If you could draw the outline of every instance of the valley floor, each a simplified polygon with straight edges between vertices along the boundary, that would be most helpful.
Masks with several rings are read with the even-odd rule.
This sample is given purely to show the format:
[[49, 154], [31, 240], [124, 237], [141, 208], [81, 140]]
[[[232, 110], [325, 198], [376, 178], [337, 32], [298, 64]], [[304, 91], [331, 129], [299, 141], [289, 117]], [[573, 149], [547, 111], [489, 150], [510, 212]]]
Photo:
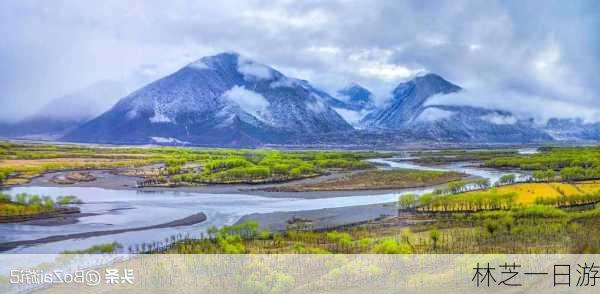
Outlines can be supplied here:
[[[207, 150], [175, 148], [106, 148], [75, 146], [34, 145], [7, 143], [1, 146], [0, 170], [4, 184], [13, 187], [40, 189], [49, 188], [102, 188], [98, 190], [80, 190], [98, 193], [89, 199], [101, 207], [104, 199], [110, 204], [110, 193], [104, 195], [103, 190], [125, 192], [119, 197], [150, 197], [137, 204], [139, 209], [152, 200], [153, 209], [163, 209], [160, 198], [145, 192], [165, 192], [162, 197], [172, 197], [170, 205], [177, 205], [178, 193], [199, 199], [190, 200], [215, 206], [211, 196], [221, 201], [234, 198], [250, 211], [232, 211], [213, 228], [208, 228], [208, 238], [180, 240], [166, 252], [183, 253], [529, 253], [572, 253], [595, 252], [600, 246], [599, 240], [584, 231], [597, 226], [600, 185], [593, 181], [599, 174], [595, 160], [598, 151], [594, 147], [550, 149], [541, 154], [521, 154], [514, 150], [503, 150], [418, 152], [389, 159], [391, 153], [359, 152], [246, 150]], [[55, 238], [67, 240], [157, 228], [187, 226], [191, 224], [153, 220], [138, 227], [91, 231], [28, 240], [24, 238], [3, 244], [11, 248], [34, 242], [54, 242]], [[60, 226], [77, 223], [77, 219], [70, 218], [64, 220], [22, 223], [34, 226]], [[578, 160], [567, 161], [553, 153], [564, 153]], [[224, 217], [218, 209], [207, 217]], [[262, 196], [243, 204], [249, 196]], [[229, 211], [234, 207], [221, 205], [223, 211]], [[151, 251], [164, 252], [157, 244]], [[82, 213], [79, 217], [96, 216]]]

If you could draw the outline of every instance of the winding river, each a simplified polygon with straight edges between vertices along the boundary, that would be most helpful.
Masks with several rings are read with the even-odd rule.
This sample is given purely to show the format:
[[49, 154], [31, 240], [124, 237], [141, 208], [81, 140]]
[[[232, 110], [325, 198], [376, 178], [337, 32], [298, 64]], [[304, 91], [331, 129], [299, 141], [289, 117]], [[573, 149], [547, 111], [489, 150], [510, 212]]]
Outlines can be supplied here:
[[[44, 226], [17, 224], [0, 224], [0, 243], [38, 239], [53, 236], [99, 231], [146, 227], [178, 220], [202, 212], [207, 216], [207, 221], [194, 225], [153, 229], [92, 237], [75, 239], [18, 247], [6, 252], [11, 253], [57, 253], [67, 250], [85, 249], [98, 244], [117, 242], [123, 245], [122, 251], [126, 252], [128, 247], [148, 243], [165, 241], [171, 236], [178, 234], [197, 237], [209, 227], [214, 225], [218, 227], [235, 223], [244, 215], [255, 213], [266, 213], [280, 211], [296, 211], [343, 207], [392, 202], [397, 200], [398, 195], [409, 192], [418, 194], [429, 193], [433, 188], [405, 189], [394, 193], [313, 199], [289, 198], [273, 198], [241, 194], [221, 194], [195, 193], [175, 191], [143, 192], [132, 190], [111, 190], [87, 187], [42, 187], [28, 186], [11, 188], [7, 194], [28, 193], [55, 197], [63, 195], [75, 195], [85, 203], [80, 206], [82, 213], [89, 213], [91, 216], [81, 217], [77, 223], [57, 226]], [[381, 159], [374, 159], [370, 161], [386, 164], [392, 168], [406, 168], [426, 170], [451, 170], [487, 178], [493, 183], [506, 172], [473, 167], [462, 163], [435, 168], [420, 166], [404, 161]]]

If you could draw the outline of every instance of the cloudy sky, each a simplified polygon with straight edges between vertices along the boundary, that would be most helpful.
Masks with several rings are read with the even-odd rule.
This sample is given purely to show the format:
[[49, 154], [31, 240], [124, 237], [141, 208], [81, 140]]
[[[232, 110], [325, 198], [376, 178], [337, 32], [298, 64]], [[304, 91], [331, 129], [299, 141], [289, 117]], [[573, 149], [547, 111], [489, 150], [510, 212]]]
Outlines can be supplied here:
[[399, 83], [423, 72], [435, 72], [468, 90], [456, 95], [435, 98], [435, 102], [475, 105], [508, 109], [521, 116], [532, 116], [541, 121], [550, 117], [581, 117], [588, 121], [600, 121], [600, 84], [598, 76], [600, 65], [600, 1], [352, 1], [348, 0], [330, 1], [133, 1], [37, 1], [5, 0], [0, 2], [0, 33], [3, 41], [0, 47], [0, 118], [15, 119], [30, 114], [54, 98], [71, 93], [103, 81], [149, 80], [169, 73], [201, 57], [225, 51], [234, 51], [274, 67], [289, 76], [303, 78], [331, 92], [350, 82], [360, 83], [372, 90], [381, 104], [386, 100], [391, 89]]

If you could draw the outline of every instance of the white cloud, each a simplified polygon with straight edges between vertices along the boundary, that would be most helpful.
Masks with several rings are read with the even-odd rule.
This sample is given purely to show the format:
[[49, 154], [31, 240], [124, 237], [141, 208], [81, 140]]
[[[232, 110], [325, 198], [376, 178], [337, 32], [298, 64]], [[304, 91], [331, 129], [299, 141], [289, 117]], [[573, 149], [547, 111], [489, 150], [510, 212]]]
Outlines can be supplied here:
[[313, 102], [308, 102], [306, 103], [308, 108], [312, 111], [317, 113], [321, 113], [325, 111], [326, 111], [327, 108], [325, 104], [321, 101], [317, 99]]
[[278, 88], [293, 87], [297, 85], [298, 85], [298, 80], [297, 80], [293, 78], [289, 78], [281, 77], [281, 78], [273, 82], [269, 85], [272, 88]]
[[358, 126], [359, 123], [362, 118], [366, 115], [366, 111], [362, 112], [338, 108], [333, 108], [341, 117], [349, 123], [354, 126]]
[[423, 122], [432, 122], [444, 119], [449, 118], [453, 115], [454, 115], [454, 112], [432, 107], [428, 107], [430, 108], [426, 108], [417, 118], [416, 121]]
[[199, 60], [194, 62], [189, 65], [191, 67], [199, 70], [210, 69], [210, 68], [206, 63], [201, 60]]
[[358, 69], [358, 74], [368, 77], [372, 77], [389, 82], [392, 81], [396, 81], [408, 78], [424, 70], [422, 68], [412, 69], [405, 65], [401, 65], [393, 63], [390, 60], [394, 52], [393, 50], [373, 49], [369, 49], [367, 50], [362, 50], [356, 53], [351, 53], [347, 58], [354, 63], [354, 67]]
[[284, 10], [279, 9], [274, 5], [270, 5], [270, 7], [263, 7], [262, 9], [254, 10], [246, 10], [242, 12], [242, 17], [251, 22], [259, 22], [267, 26], [272, 30], [279, 30], [284, 29], [287, 27], [291, 27], [301, 29], [316, 28], [328, 21], [329, 16], [325, 11], [316, 9], [310, 11], [301, 15]]
[[272, 71], [266, 66], [255, 62], [246, 58], [239, 56], [238, 61], [238, 71], [243, 74], [245, 79], [271, 79], [273, 75]]
[[509, 125], [514, 124], [517, 122], [517, 118], [511, 115], [501, 115], [496, 113], [492, 113], [487, 115], [479, 117], [482, 119], [497, 125]]
[[359, 69], [359, 72], [364, 75], [372, 76], [386, 80], [396, 80], [409, 77], [416, 72], [402, 66], [390, 64], [376, 64], [374, 65], [368, 65]]
[[562, 101], [550, 98], [499, 89], [485, 88], [486, 89], [467, 90], [451, 94], [434, 96], [427, 101], [426, 105], [463, 105], [510, 111], [518, 119], [524, 119], [533, 118], [537, 124], [545, 124], [549, 118], [580, 118], [586, 123], [600, 122], [600, 112], [597, 108], [575, 103]]
[[481, 45], [479, 44], [470, 44], [468, 47], [470, 51], [477, 51], [481, 49]]
[[334, 46], [312, 46], [307, 49], [307, 50], [311, 52], [320, 53], [332, 54], [333, 55], [342, 53], [342, 52], [341, 48]]
[[268, 120], [270, 116], [268, 108], [270, 104], [266, 98], [260, 94], [256, 92], [248, 90], [243, 87], [239, 86], [234, 86], [229, 90], [225, 92], [222, 96], [226, 99], [235, 103], [244, 111], [250, 114], [259, 119], [264, 120]]

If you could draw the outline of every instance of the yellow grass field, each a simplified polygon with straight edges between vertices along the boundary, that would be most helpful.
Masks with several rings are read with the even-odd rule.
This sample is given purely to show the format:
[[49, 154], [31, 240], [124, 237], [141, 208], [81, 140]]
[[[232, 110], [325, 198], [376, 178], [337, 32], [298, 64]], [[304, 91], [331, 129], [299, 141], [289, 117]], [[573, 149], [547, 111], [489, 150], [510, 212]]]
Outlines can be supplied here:
[[600, 181], [594, 182], [582, 182], [574, 184], [564, 183], [526, 183], [504, 186], [494, 189], [499, 193], [503, 194], [508, 193], [516, 193], [517, 195], [516, 202], [520, 204], [533, 204], [537, 198], [554, 198], [562, 195], [569, 196], [600, 192]]
[[0, 170], [10, 170], [18, 173], [18, 177], [13, 177], [7, 180], [5, 184], [10, 185], [14, 185], [27, 183], [30, 179], [39, 175], [44, 172], [72, 169], [89, 169], [110, 168], [124, 166], [137, 166], [151, 163], [148, 159], [119, 159], [97, 158], [53, 158], [51, 159], [10, 159], [0, 160]]

